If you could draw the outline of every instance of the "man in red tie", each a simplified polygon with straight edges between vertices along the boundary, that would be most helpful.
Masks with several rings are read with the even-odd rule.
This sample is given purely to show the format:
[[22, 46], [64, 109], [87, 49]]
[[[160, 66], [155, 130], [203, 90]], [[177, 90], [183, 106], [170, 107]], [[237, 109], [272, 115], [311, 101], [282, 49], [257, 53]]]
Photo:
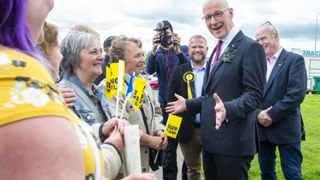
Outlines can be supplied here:
[[[226, 0], [208, 0], [204, 3], [203, 10], [203, 19], [208, 29], [213, 36], [222, 41], [218, 60], [211, 69], [211, 73], [207, 72], [205, 76], [202, 96], [191, 100], [185, 100], [182, 96], [176, 95], [178, 101], [168, 103], [167, 112], [175, 113], [187, 110], [191, 113], [196, 113], [201, 112], [201, 138], [203, 146], [203, 164], [205, 175], [205, 179], [216, 180], [222, 180], [226, 179], [239, 180], [248, 179], [248, 173], [252, 159], [257, 151], [256, 121], [253, 117], [253, 112], [261, 103], [265, 81], [266, 67], [264, 50], [261, 45], [249, 37], [245, 36], [243, 32], [234, 26], [233, 20], [234, 12]], [[212, 63], [214, 55], [219, 48], [216, 48], [209, 59], [209, 64]]]
[[216, 45], [214, 59], [210, 65], [210, 74], [213, 67], [217, 62], [219, 58], [220, 52], [221, 50], [222, 40], [218, 40], [217, 47]]

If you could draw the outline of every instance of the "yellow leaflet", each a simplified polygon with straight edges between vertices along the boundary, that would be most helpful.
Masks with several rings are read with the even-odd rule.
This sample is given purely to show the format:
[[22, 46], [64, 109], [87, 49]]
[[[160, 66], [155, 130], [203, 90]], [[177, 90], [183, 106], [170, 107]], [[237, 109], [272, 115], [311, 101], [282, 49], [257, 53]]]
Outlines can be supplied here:
[[146, 85], [146, 80], [138, 77], [136, 77], [134, 83], [134, 94], [133, 92], [134, 98], [134, 109], [136, 110], [140, 108], [142, 104], [143, 98], [144, 93]]
[[168, 120], [166, 125], [165, 134], [169, 137], [176, 138], [179, 131], [182, 119], [183, 118], [172, 114], [170, 114], [168, 118]]
[[[117, 94], [118, 82], [118, 75], [119, 73], [118, 68], [119, 64], [117, 63], [111, 63], [109, 68], [107, 65], [106, 70], [106, 97], [108, 98], [112, 98], [114, 94], [115, 95]], [[124, 94], [124, 88], [123, 84], [124, 82], [122, 79], [122, 89], [120, 92], [120, 94]], [[122, 78], [123, 80], [124, 76], [124, 65], [123, 63], [122, 71], [123, 71], [121, 79]]]

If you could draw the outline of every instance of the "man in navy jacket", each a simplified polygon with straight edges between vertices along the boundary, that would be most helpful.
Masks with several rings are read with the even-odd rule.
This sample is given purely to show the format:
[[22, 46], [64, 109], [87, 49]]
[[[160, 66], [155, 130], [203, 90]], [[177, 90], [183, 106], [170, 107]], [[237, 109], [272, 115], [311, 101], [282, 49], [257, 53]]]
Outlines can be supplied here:
[[203, 148], [203, 164], [205, 175], [205, 179], [216, 180], [230, 179], [235, 180], [239, 180], [248, 179], [248, 173], [253, 156], [257, 151], [258, 143], [256, 127], [256, 121], [252, 116], [253, 112], [261, 105], [265, 80], [266, 68], [265, 55], [262, 46], [252, 39], [244, 35], [243, 32], [235, 27], [233, 21], [234, 12], [226, 0], [208, 0], [204, 3], [203, 10], [203, 18], [210, 33], [220, 41], [221, 46], [214, 49], [208, 62], [207, 71], [205, 76], [202, 96], [194, 99], [186, 100], [182, 97], [177, 95], [178, 101], [168, 103], [167, 111], [174, 113], [180, 112], [185, 110], [196, 113], [201, 112], [201, 137]]
[[257, 115], [260, 142], [259, 161], [262, 179], [272, 180], [277, 178], [275, 171], [275, 161], [276, 157], [275, 152], [277, 146], [280, 155], [282, 171], [286, 179], [302, 179], [301, 172], [302, 155], [300, 143], [304, 135], [303, 127], [303, 123], [300, 110], [300, 105], [305, 97], [307, 85], [307, 78], [304, 57], [287, 51], [280, 46], [279, 38], [279, 34], [276, 28], [268, 21], [258, 28], [255, 35], [256, 39], [263, 47], [265, 51], [267, 59], [267, 72], [266, 77], [267, 83], [264, 89], [263, 102], [260, 109], [257, 110], [258, 116]]
[[[180, 65], [174, 68], [172, 80], [170, 84], [169, 95], [169, 100], [172, 101], [176, 100], [174, 94], [178, 94], [182, 96], [187, 99], [188, 98], [197, 97], [201, 96], [202, 89], [203, 85], [203, 81], [206, 70], [206, 57], [208, 50], [207, 42], [205, 38], [200, 35], [195, 35], [190, 38], [188, 46], [188, 50], [190, 59], [190, 62]], [[178, 142], [184, 157], [188, 170], [188, 179], [192, 180], [195, 179], [201, 179], [201, 157], [202, 145], [201, 141], [200, 132], [201, 123], [200, 114], [191, 114], [187, 111], [177, 115], [182, 117], [182, 121], [180, 127], [177, 137]]]
[[[152, 40], [152, 49], [146, 66], [146, 70], [148, 74], [157, 73], [159, 86], [158, 91], [158, 98], [163, 114], [163, 124], [166, 125], [168, 114], [165, 110], [166, 105], [167, 107], [168, 97], [169, 85], [171, 81], [173, 68], [188, 61], [183, 52], [181, 51], [180, 38], [177, 34], [174, 33], [171, 23], [167, 20], [163, 20], [157, 24], [155, 31], [157, 31]], [[171, 138], [168, 138], [168, 145], [166, 149], [163, 153], [163, 179], [175, 180], [177, 177], [177, 166], [176, 157], [177, 141]], [[183, 162], [183, 170], [182, 175], [186, 177], [186, 166]]]

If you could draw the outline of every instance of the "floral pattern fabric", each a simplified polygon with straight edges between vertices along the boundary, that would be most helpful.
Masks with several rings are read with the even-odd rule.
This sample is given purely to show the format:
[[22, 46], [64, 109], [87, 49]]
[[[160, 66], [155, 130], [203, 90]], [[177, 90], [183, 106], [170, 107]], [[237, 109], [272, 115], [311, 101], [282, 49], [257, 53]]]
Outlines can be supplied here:
[[83, 152], [85, 164], [85, 171], [87, 179], [94, 178], [100, 178], [103, 173], [103, 160], [101, 152], [95, 141], [91, 135], [93, 133], [81, 124], [84, 122], [76, 117], [67, 107], [52, 78], [42, 64], [31, 57], [27, 55], [12, 49], [0, 49], [0, 126], [29, 118], [43, 116], [57, 116], [64, 117], [70, 121], [74, 127], [75, 131], [78, 136]]

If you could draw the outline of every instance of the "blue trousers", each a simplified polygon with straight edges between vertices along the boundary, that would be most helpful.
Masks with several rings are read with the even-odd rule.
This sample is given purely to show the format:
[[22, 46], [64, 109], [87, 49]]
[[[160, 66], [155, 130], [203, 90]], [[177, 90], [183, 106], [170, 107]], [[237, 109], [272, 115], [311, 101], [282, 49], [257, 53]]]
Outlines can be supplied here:
[[300, 143], [292, 144], [274, 144], [268, 141], [262, 141], [264, 142], [260, 142], [260, 152], [258, 153], [259, 165], [260, 163], [261, 176], [262, 180], [276, 180], [277, 178], [275, 170], [276, 160], [276, 148], [278, 145], [278, 148], [280, 156], [281, 168], [286, 180], [302, 180], [301, 167], [302, 161], [303, 159], [301, 151], [301, 147]]

